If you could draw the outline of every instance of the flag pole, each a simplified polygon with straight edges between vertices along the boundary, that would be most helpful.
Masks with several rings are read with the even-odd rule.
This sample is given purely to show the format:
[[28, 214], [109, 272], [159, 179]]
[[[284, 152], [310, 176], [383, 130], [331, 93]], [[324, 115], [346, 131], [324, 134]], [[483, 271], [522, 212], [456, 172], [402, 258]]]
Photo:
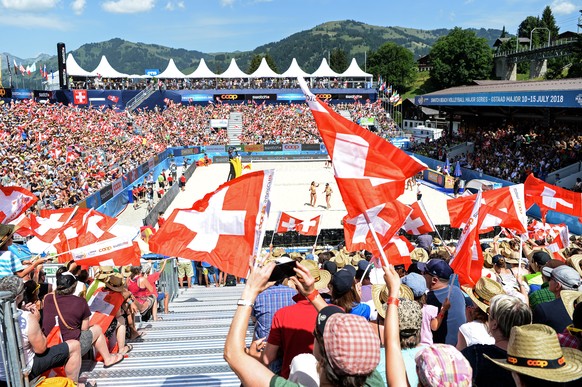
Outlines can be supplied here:
[[317, 241], [321, 231], [321, 227], [323, 216], [323, 214], [318, 216], [320, 217], [318, 224], [318, 229], [317, 233], [313, 246], [312, 251], [312, 255], [315, 256], [315, 251], [317, 243]]
[[434, 224], [423, 203], [422, 198], [418, 200], [418, 201], [424, 212], [427, 218], [430, 223], [432, 228], [434, 229], [438, 236], [444, 244], [444, 240], [440, 234], [438, 230]]
[[364, 216], [367, 224], [371, 233], [380, 252], [381, 257], [382, 259], [383, 265], [388, 267], [389, 266], [389, 262], [387, 257], [377, 235], [372, 223], [369, 218], [368, 214], [364, 211]]
[[272, 237], [270, 243], [271, 246], [273, 244], [274, 236], [277, 230], [278, 226], [279, 225], [282, 213], [280, 210], [279, 213], [278, 219], [273, 231]]

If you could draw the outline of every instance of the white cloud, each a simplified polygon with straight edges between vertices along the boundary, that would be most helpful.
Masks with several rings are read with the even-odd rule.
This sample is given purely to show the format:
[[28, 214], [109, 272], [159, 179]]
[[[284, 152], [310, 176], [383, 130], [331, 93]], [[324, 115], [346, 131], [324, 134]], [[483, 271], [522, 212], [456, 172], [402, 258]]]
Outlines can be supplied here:
[[566, 0], [554, 0], [551, 5], [550, 8], [551, 8], [553, 13], [557, 15], [567, 15], [572, 13], [576, 11], [577, 9], [576, 5], [570, 1]]
[[4, 8], [9, 9], [20, 11], [45, 11], [54, 8], [60, 0], [1, 0], [1, 3]]
[[70, 23], [65, 22], [54, 15], [29, 15], [12, 15], [9, 17], [3, 18], [2, 22], [3, 26], [13, 26], [21, 28], [38, 29], [52, 30], [61, 31], [68, 31], [70, 28]]
[[219, 2], [222, 7], [226, 7], [233, 6], [236, 1], [237, 0], [220, 0]]
[[71, 7], [73, 10], [75, 14], [80, 15], [84, 10], [86, 4], [86, 0], [73, 0]]
[[155, 2], [154, 0], [119, 0], [115, 1], [107, 1], [102, 3], [102, 7], [106, 12], [115, 13], [127, 14], [134, 13], [146, 12], [154, 8]]
[[166, 4], [165, 9], [169, 11], [173, 11], [176, 9], [185, 9], [185, 5], [183, 1], [177, 1], [175, 5], [174, 2], [170, 1]]

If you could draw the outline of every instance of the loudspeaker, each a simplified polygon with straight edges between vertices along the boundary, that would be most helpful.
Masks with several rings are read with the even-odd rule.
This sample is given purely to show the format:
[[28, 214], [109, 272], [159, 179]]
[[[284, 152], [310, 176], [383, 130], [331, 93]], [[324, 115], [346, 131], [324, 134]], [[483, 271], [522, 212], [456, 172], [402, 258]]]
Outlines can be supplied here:
[[65, 90], [69, 88], [68, 81], [68, 77], [66, 67], [66, 49], [64, 43], [60, 42], [61, 43], [57, 43], [57, 55], [58, 61], [59, 83], [60, 89]]

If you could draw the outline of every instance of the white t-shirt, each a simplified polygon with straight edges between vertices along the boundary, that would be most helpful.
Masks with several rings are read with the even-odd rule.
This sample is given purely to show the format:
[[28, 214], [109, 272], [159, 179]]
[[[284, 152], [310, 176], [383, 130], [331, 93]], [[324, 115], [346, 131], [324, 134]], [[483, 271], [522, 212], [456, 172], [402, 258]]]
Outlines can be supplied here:
[[481, 322], [477, 321], [471, 321], [460, 326], [459, 330], [463, 336], [466, 342], [468, 347], [472, 345], [479, 344], [491, 345], [495, 344], [495, 340], [489, 333], [485, 324]]

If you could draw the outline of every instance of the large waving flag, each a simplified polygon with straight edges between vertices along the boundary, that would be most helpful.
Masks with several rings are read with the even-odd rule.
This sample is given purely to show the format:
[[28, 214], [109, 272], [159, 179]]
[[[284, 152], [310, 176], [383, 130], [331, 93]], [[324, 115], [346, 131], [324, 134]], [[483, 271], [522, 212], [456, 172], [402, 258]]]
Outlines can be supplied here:
[[367, 250], [379, 257], [380, 252], [368, 226], [368, 221], [371, 223], [379, 239], [381, 246], [387, 245], [409, 215], [411, 211], [411, 208], [397, 201], [384, 203], [374, 207], [352, 219], [347, 215], [343, 218], [343, 222], [346, 246], [349, 251], [363, 250]]
[[404, 265], [406, 270], [408, 269], [412, 262], [410, 253], [416, 248], [412, 245], [408, 239], [402, 236], [396, 235], [390, 240], [388, 244], [384, 246], [385, 253], [388, 257], [391, 264], [394, 265]]
[[419, 235], [435, 231], [429, 219], [428, 215], [420, 205], [418, 202], [414, 202], [411, 206], [412, 211], [409, 216], [406, 220], [402, 227], [407, 233], [414, 235]]
[[525, 196], [527, 209], [536, 203], [539, 206], [544, 218], [549, 210], [550, 210], [578, 217], [580, 222], [582, 222], [582, 193], [572, 191], [553, 185], [547, 183], [537, 178], [531, 173], [525, 181]]
[[0, 223], [7, 224], [16, 219], [29, 208], [38, 201], [37, 197], [25, 188], [13, 186], [0, 186]]
[[30, 213], [30, 221], [32, 234], [44, 242], [51, 243], [56, 239], [60, 231], [64, 229], [73, 216], [77, 208], [73, 207], [74, 208], [65, 208], [53, 210], [41, 210], [39, 216]]
[[85, 267], [92, 266], [124, 266], [131, 265], [140, 266], [141, 251], [137, 243], [121, 237], [112, 238], [74, 249], [69, 252], [78, 265]]
[[296, 231], [300, 234], [305, 235], [316, 236], [318, 233], [321, 215], [315, 217], [308, 220], [303, 220], [299, 218], [290, 215], [284, 212], [282, 212], [277, 225], [276, 232], [279, 233], [283, 233], [291, 231]]
[[311, 93], [303, 79], [297, 78], [315, 119], [319, 131], [332, 160], [336, 180], [350, 219], [378, 205], [397, 198], [404, 192], [406, 179], [415, 175], [427, 167], [387, 141], [338, 114], [325, 103]]
[[149, 245], [151, 251], [168, 256], [176, 256], [197, 261], [205, 261], [225, 272], [240, 277], [247, 277], [249, 259], [260, 245], [268, 209], [269, 195], [273, 177], [273, 169], [249, 173], [225, 183], [196, 203], [189, 209], [175, 209], [155, 235], [150, 238]]
[[480, 245], [478, 236], [481, 199], [481, 191], [476, 196], [473, 203], [473, 207], [470, 218], [468, 219], [460, 237], [458, 243], [454, 256], [450, 263], [451, 267], [458, 276], [460, 284], [466, 286], [474, 287], [481, 275], [484, 260]]
[[[518, 184], [507, 187], [482, 192], [480, 205], [483, 207], [484, 216], [479, 228], [479, 233], [485, 233], [493, 230], [494, 225], [508, 228], [520, 234], [525, 233], [527, 228], [527, 219], [523, 184]], [[472, 211], [475, 203], [476, 195], [470, 195], [448, 200], [447, 205], [449, 213], [451, 227], [458, 228], [464, 228], [467, 221], [472, 215]]]

